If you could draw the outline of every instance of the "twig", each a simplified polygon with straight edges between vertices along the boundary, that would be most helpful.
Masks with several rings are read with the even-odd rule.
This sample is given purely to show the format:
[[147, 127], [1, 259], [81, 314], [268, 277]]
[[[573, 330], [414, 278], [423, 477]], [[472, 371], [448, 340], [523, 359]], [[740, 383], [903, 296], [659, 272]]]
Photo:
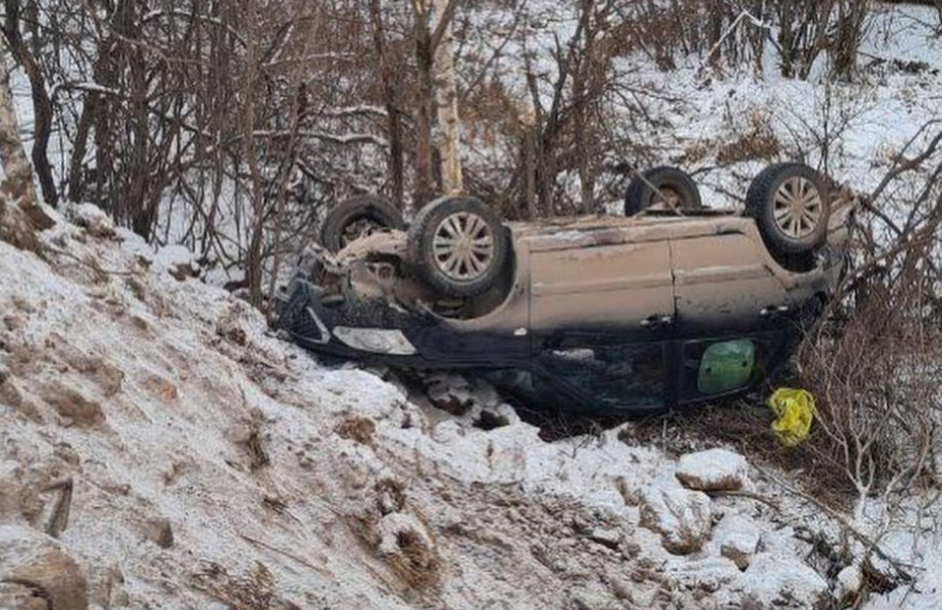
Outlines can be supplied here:
[[302, 565], [325, 575], [329, 575], [332, 573], [325, 568], [314, 565], [308, 561], [296, 555], [273, 546], [267, 543], [244, 534], [239, 534], [241, 538], [252, 544], [276, 553], [291, 559]]
[[71, 259], [88, 268], [97, 274], [101, 274], [126, 277], [136, 276], [136, 273], [132, 271], [120, 271], [107, 269], [79, 257], [67, 251], [56, 248], [47, 244], [44, 249], [55, 254]]
[[53, 538], [58, 538], [61, 533], [65, 531], [68, 526], [69, 519], [73, 494], [73, 479], [69, 478], [49, 485], [43, 489], [44, 492], [55, 491], [59, 491], [60, 494], [46, 528], [46, 533]]
[[706, 493], [712, 498], [721, 497], [742, 497], [756, 500], [769, 506], [778, 512], [782, 511], [781, 505], [774, 500], [753, 492], [741, 490], [737, 490], [733, 491], [711, 491]]

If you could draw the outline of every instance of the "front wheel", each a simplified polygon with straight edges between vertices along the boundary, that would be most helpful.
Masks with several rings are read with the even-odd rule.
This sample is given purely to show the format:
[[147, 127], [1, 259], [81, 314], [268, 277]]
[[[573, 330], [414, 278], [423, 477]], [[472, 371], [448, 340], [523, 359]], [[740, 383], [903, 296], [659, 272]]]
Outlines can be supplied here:
[[830, 214], [830, 197], [819, 174], [809, 166], [797, 162], [771, 165], [760, 173], [749, 188], [746, 201], [746, 214], [755, 219], [768, 246], [782, 255], [804, 254], [811, 253], [825, 242]]
[[506, 267], [510, 252], [510, 241], [506, 230], [497, 215], [480, 200], [470, 197], [447, 197], [432, 202], [417, 215], [409, 231], [409, 247], [410, 257], [422, 278], [441, 295], [448, 297], [468, 298], [480, 295], [493, 287]]

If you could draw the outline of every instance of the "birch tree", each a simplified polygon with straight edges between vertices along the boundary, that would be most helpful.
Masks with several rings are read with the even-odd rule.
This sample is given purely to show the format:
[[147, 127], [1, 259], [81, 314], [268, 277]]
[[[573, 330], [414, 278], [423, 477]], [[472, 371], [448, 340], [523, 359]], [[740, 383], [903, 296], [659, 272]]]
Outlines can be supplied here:
[[11, 89], [6, 46], [0, 46], [0, 157], [5, 177], [0, 196], [0, 238], [20, 248], [39, 251], [40, 245], [35, 232], [51, 227], [52, 221], [36, 203], [36, 197], [32, 182], [32, 169], [23, 147], [19, 122], [16, 113]]
[[442, 136], [439, 148], [442, 166], [442, 183], [444, 194], [451, 195], [459, 194], [464, 190], [460, 154], [460, 124], [457, 77], [454, 60], [452, 22], [455, 0], [434, 0], [436, 12], [443, 21], [439, 25], [444, 27], [442, 36], [435, 50], [433, 67], [439, 126]]
[[446, 194], [456, 194], [464, 190], [460, 159], [460, 120], [458, 111], [457, 76], [455, 72], [451, 25], [458, 0], [413, 0], [415, 20], [416, 57], [419, 73], [419, 102], [417, 124], [416, 165], [416, 203], [419, 208], [432, 198], [433, 168], [433, 116], [437, 117], [440, 134], [437, 148], [441, 159], [441, 171], [442, 189]]

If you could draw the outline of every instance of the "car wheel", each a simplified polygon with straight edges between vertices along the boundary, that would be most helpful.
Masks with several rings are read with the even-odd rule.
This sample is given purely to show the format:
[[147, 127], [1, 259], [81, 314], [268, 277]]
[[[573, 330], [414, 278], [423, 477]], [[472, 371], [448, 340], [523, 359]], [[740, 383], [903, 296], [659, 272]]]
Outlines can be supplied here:
[[830, 207], [829, 194], [817, 172], [806, 165], [798, 163], [785, 163], [770, 166], [761, 172], [752, 183], [747, 194], [746, 205], [746, 214], [755, 219], [768, 246], [783, 255], [811, 253], [826, 241]]
[[409, 232], [410, 257], [422, 278], [434, 289], [445, 296], [467, 298], [483, 294], [497, 282], [507, 263], [510, 247], [508, 233], [497, 215], [480, 200], [470, 197], [446, 197], [433, 202], [419, 212]]
[[634, 178], [630, 184], [625, 197], [625, 216], [632, 216], [650, 208], [658, 209], [693, 210], [701, 209], [703, 205], [698, 188], [691, 176], [677, 168], [665, 166], [649, 170]]
[[405, 230], [405, 223], [401, 214], [394, 206], [382, 198], [374, 195], [364, 195], [346, 199], [333, 208], [328, 214], [321, 227], [320, 242], [330, 252], [337, 253], [355, 240], [382, 229], [390, 229]]

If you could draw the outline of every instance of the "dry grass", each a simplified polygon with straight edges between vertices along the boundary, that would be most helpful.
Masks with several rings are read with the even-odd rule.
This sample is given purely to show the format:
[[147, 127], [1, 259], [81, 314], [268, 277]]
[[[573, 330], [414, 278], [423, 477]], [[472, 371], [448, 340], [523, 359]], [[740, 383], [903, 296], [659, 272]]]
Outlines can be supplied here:
[[643, 419], [626, 428], [619, 437], [622, 441], [632, 445], [654, 445], [675, 456], [721, 445], [728, 446], [746, 456], [750, 463], [761, 468], [777, 468], [795, 475], [803, 490], [835, 509], [847, 509], [854, 498], [854, 488], [842, 473], [835, 470], [831, 464], [816, 454], [811, 445], [820, 431], [813, 428], [811, 437], [804, 444], [790, 448], [781, 447], [771, 429], [771, 424], [774, 418], [770, 410], [757, 397], [749, 401], [742, 401], [726, 407], [710, 406], [704, 408]]
[[345, 420], [335, 427], [336, 434], [342, 438], [354, 441], [367, 446], [374, 446], [374, 437], [376, 429], [375, 422], [370, 419], [359, 417], [355, 417]]
[[393, 569], [411, 588], [419, 590], [437, 587], [440, 581], [441, 571], [441, 558], [435, 549], [428, 546], [421, 536], [413, 532], [406, 531], [398, 535], [397, 544], [400, 552], [388, 556], [387, 560]]
[[[422, 594], [439, 590], [441, 583], [443, 562], [428, 526], [423, 526], [429, 538], [419, 532], [404, 528], [396, 534], [395, 548], [391, 550], [380, 548], [383, 541], [379, 530], [380, 512], [364, 515], [351, 515], [346, 518], [347, 525], [356, 538], [363, 544], [364, 548], [384, 561], [398, 578], [408, 589]], [[419, 518], [420, 523], [425, 524], [424, 520]]]
[[277, 596], [275, 579], [266, 566], [258, 562], [252, 573], [244, 576], [232, 576], [224, 566], [214, 562], [206, 562], [201, 570], [192, 577], [194, 587], [231, 610], [301, 610], [297, 605], [281, 599]]

